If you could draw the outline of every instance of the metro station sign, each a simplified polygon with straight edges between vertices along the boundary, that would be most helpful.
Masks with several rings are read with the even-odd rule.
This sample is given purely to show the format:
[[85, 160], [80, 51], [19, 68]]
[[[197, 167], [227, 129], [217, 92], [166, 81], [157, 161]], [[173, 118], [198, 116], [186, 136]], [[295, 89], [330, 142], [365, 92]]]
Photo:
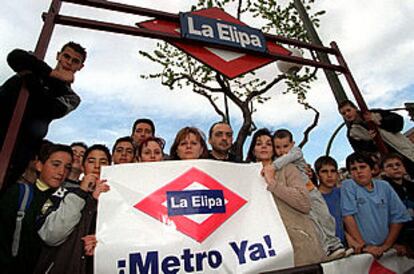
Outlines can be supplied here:
[[[221, 9], [217, 8], [210, 8], [188, 13], [180, 14], [181, 19], [181, 23], [164, 20], [153, 20], [137, 23], [139, 27], [155, 31], [163, 32], [183, 38], [181, 42], [171, 42], [172, 45], [185, 52], [194, 58], [229, 78], [232, 79], [246, 73], [254, 70], [275, 61], [275, 59], [256, 55], [238, 51], [239, 48], [245, 48], [254, 51], [290, 56], [291, 52], [283, 47], [273, 42], [267, 41], [261, 31], [247, 26], [246, 24], [228, 14]], [[211, 46], [204, 46], [197, 43], [191, 43], [191, 39], [199, 42], [206, 41], [220, 45], [226, 45], [234, 47], [234, 51], [225, 50]]]
[[247, 26], [210, 18], [189, 13], [181, 13], [180, 16], [181, 32], [181, 36], [188, 39], [213, 43], [231, 46], [237, 48], [246, 48], [254, 51], [263, 52], [267, 51], [265, 37], [261, 31]]

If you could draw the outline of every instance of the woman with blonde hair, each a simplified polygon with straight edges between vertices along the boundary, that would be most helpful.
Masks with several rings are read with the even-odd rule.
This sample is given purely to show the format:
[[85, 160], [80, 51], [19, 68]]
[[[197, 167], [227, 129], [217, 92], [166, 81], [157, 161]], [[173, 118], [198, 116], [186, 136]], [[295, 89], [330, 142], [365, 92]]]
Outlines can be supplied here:
[[193, 127], [185, 127], [180, 130], [177, 134], [175, 138], [174, 142], [170, 150], [170, 160], [180, 160], [203, 159], [208, 159], [208, 151], [207, 146], [204, 135], [200, 129]]

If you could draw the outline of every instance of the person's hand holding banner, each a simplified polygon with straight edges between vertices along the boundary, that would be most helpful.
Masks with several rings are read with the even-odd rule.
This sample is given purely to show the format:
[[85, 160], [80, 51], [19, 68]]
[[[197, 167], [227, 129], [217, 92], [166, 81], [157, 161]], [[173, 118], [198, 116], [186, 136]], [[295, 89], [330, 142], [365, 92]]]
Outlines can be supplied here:
[[95, 190], [92, 192], [92, 196], [97, 200], [102, 192], [106, 192], [110, 190], [110, 188], [108, 184], [106, 184], [107, 180], [98, 180], [100, 179], [96, 180]]
[[93, 256], [94, 255], [94, 251], [97, 243], [96, 236], [94, 235], [88, 235], [83, 237], [82, 236], [82, 240], [84, 244], [84, 249], [85, 255], [89, 256]]

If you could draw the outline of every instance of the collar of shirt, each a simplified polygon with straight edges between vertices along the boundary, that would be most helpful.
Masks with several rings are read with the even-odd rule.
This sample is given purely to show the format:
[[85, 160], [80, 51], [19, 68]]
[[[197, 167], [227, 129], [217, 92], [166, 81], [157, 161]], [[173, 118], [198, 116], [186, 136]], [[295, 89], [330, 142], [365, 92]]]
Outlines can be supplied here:
[[40, 191], [43, 191], [41, 192], [48, 190], [50, 187], [39, 179], [36, 180], [36, 185]]

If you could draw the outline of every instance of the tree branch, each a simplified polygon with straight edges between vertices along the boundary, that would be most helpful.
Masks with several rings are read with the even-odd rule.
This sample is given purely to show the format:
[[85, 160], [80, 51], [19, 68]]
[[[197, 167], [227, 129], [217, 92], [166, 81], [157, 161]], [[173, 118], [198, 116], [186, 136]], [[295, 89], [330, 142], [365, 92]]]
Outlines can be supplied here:
[[240, 20], [241, 16], [242, 2], [242, 0], [239, 0], [238, 4], [237, 15], [237, 19]]
[[226, 116], [224, 112], [220, 110], [220, 109], [217, 105], [213, 99], [212, 95], [208, 94], [208, 93], [201, 89], [198, 89], [194, 88], [193, 91], [198, 94], [203, 96], [208, 99], [210, 103], [213, 107], [217, 114], [221, 116], [223, 121], [227, 120], [226, 119]]
[[250, 101], [255, 97], [263, 94], [266, 92], [276, 84], [282, 80], [287, 78], [286, 74], [282, 74], [277, 77], [273, 79], [270, 83], [266, 85], [263, 89], [259, 90], [252, 91], [247, 97], [246, 100], [246, 102]]
[[315, 113], [314, 119], [311, 125], [310, 124], [304, 132], [304, 136], [302, 140], [298, 146], [299, 148], [303, 148], [304, 145], [308, 142], [310, 133], [318, 124], [320, 113], [313, 107], [307, 103], [303, 105], [307, 106], [305, 107], [312, 109]]
[[229, 86], [230, 85], [226, 85], [225, 80], [221, 78], [221, 76], [218, 72], [215, 77], [221, 88], [221, 91], [228, 96], [228, 98], [241, 108], [243, 104], [243, 102], [232, 92]]
[[309, 80], [314, 77], [315, 77], [316, 74], [318, 70], [318, 68], [314, 67], [312, 72], [309, 74], [305, 76], [301, 77], [299, 77], [299, 78], [301, 82], [305, 82]]
[[217, 88], [210, 87], [196, 81], [195, 79], [188, 75], [182, 74], [182, 77], [186, 79], [196, 86], [202, 89], [208, 90], [213, 93], [220, 93], [224, 92], [221, 90], [223, 89]]
[[164, 77], [162, 76], [161, 80], [161, 84], [169, 86], [171, 89], [175, 83], [181, 80], [183, 80], [186, 78], [184, 77], [183, 76], [172, 79], [170, 83], [168, 85], [168, 82], [164, 82], [162, 78]]

